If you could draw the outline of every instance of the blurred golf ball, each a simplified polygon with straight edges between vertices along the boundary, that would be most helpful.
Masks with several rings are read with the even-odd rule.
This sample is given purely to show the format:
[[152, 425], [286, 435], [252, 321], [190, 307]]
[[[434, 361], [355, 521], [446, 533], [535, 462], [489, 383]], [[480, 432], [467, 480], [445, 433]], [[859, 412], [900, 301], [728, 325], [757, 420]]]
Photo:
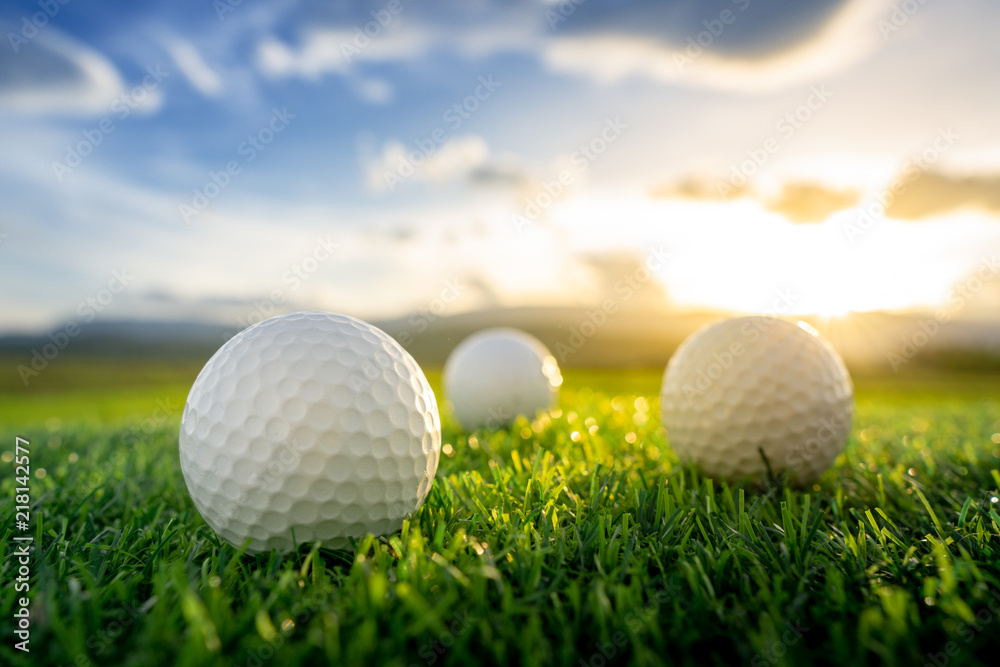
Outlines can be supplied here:
[[327, 547], [345, 547], [350, 537], [393, 533], [425, 500], [435, 476], [440, 453], [440, 423], [434, 395], [418, 364], [397, 342], [372, 325], [347, 316], [323, 312], [301, 312], [268, 319], [239, 333], [214, 354], [195, 380], [183, 412], [179, 441], [181, 469], [194, 504], [209, 525], [225, 540], [237, 547], [250, 538], [249, 551], [290, 550], [294, 544], [322, 540]]
[[534, 416], [537, 411], [550, 408], [555, 405], [562, 380], [556, 360], [541, 342], [525, 332], [510, 328], [494, 328], [478, 332], [462, 341], [452, 352], [445, 365], [443, 380], [445, 394], [454, 406], [455, 416], [465, 429], [470, 430], [483, 426], [497, 428], [508, 425], [519, 415]]
[[850, 428], [853, 408], [853, 390], [848, 373], [838, 354], [811, 326], [765, 317], [742, 317], [719, 322], [694, 333], [682, 344], [667, 364], [661, 394], [662, 417], [671, 446], [682, 459], [690, 459], [708, 475], [728, 480], [761, 475], [767, 471], [761, 450], [775, 474], [785, 470], [791, 482], [800, 485], [812, 483], [829, 467], [844, 448]]

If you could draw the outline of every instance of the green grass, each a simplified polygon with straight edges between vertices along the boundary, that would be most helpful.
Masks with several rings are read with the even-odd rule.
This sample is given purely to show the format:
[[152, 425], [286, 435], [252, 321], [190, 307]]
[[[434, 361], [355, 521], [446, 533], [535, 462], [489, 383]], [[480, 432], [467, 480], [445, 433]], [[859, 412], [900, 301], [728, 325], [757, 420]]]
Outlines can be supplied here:
[[935, 377], [913, 382], [859, 380], [856, 419], [847, 451], [813, 490], [719, 485], [678, 464], [658, 423], [659, 372], [568, 372], [559, 411], [504, 431], [463, 436], [445, 416], [445, 452], [429, 499], [400, 535], [362, 539], [353, 551], [330, 551], [308, 546], [291, 556], [247, 556], [220, 541], [191, 506], [176, 455], [178, 412], [198, 365], [120, 367], [76, 385], [51, 381], [31, 395], [17, 387], [0, 388], [4, 451], [12, 450], [16, 427], [31, 441], [34, 551], [31, 655], [13, 651], [14, 576], [13, 466], [6, 457], [0, 487], [0, 609], [0, 665], [425, 665], [782, 664], [992, 665], [1000, 649], [1000, 471], [1000, 385], [995, 378]]
[[57, 358], [26, 386], [13, 369], [26, 362], [23, 357], [0, 357], [0, 367], [12, 370], [0, 376], [0, 424], [24, 428], [48, 423], [57, 429], [65, 420], [74, 425], [108, 426], [160, 417], [162, 421], [179, 418], [190, 387], [206, 359], [177, 361], [119, 358]]

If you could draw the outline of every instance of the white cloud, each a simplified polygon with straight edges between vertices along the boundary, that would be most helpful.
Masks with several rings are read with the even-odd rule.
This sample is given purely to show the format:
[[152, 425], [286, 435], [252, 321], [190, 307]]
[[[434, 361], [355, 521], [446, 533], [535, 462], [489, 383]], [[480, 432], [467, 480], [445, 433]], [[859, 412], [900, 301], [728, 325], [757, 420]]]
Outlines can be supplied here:
[[168, 39], [165, 45], [178, 68], [192, 86], [202, 94], [209, 97], [216, 97], [222, 90], [223, 86], [222, 81], [218, 74], [207, 65], [193, 45], [189, 42], [179, 39]]
[[269, 38], [258, 45], [256, 60], [259, 70], [270, 78], [283, 78], [296, 77], [314, 81], [321, 79], [324, 74], [332, 73], [345, 78], [350, 88], [361, 99], [373, 104], [385, 104], [393, 98], [393, 87], [386, 79], [362, 77], [352, 63], [366, 59], [371, 60], [405, 57], [406, 49], [397, 44], [379, 48], [369, 44], [370, 49], [360, 50], [354, 44], [355, 34], [341, 30], [324, 30], [310, 32], [299, 49], [295, 50], [282, 42]]
[[687, 52], [688, 44], [669, 46], [655, 39], [608, 34], [585, 36], [557, 37], [543, 48], [542, 59], [551, 70], [586, 75], [607, 84], [633, 75], [665, 83], [686, 83], [713, 88], [749, 92], [772, 90], [834, 74], [856, 64], [880, 44], [877, 21], [887, 12], [889, 1], [854, 0], [847, 3], [811, 38], [804, 43], [771, 56], [753, 59], [720, 56], [709, 47]]
[[257, 65], [265, 75], [273, 78], [296, 77], [317, 80], [327, 73], [347, 74], [357, 62], [385, 62], [405, 60], [424, 53], [429, 45], [428, 34], [420, 30], [391, 30], [387, 27], [384, 32], [374, 37], [359, 37], [356, 32], [344, 29], [332, 29], [314, 30], [305, 34], [300, 47], [294, 48], [273, 38], [269, 38], [260, 43], [257, 50]]
[[444, 183], [466, 178], [470, 171], [483, 165], [489, 157], [489, 149], [486, 143], [481, 137], [474, 135], [462, 137], [456, 137], [448, 141], [422, 165], [421, 171], [425, 176], [427, 180], [433, 183]]
[[269, 38], [258, 45], [256, 57], [258, 67], [267, 77], [276, 78], [296, 76], [309, 79], [318, 79], [324, 73], [329, 72], [346, 73], [347, 64], [333, 40], [309, 41], [298, 51], [294, 51], [287, 45], [273, 38]]
[[384, 79], [374, 78], [359, 78], [354, 81], [353, 86], [358, 95], [364, 100], [374, 104], [384, 104], [391, 100], [393, 95], [393, 89], [390, 83]]
[[[17, 56], [16, 81], [7, 81], [0, 89], [0, 107], [19, 113], [34, 114], [98, 115], [107, 112], [117, 99], [126, 94], [125, 86], [118, 71], [112, 63], [100, 53], [66, 36], [50, 26], [21, 48]], [[145, 102], [148, 108], [153, 96]]]
[[401, 180], [412, 180], [441, 185], [463, 181], [468, 178], [472, 171], [485, 165], [491, 153], [485, 140], [475, 134], [451, 138], [435, 148], [428, 154], [421, 149], [409, 148], [399, 141], [389, 141], [384, 144], [381, 155], [374, 159], [367, 160], [365, 165], [368, 176], [369, 187], [375, 191], [383, 191], [390, 185], [388, 175], [395, 175]]

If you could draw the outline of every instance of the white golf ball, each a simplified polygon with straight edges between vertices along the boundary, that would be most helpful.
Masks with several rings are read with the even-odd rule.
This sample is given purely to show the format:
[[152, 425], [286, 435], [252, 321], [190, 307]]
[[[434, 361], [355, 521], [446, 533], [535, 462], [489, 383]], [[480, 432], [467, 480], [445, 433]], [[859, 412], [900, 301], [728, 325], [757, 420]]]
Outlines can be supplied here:
[[694, 333], [681, 345], [666, 366], [661, 395], [662, 418], [671, 446], [682, 459], [689, 459], [710, 476], [730, 480], [763, 475], [767, 470], [762, 451], [773, 473], [785, 470], [791, 483], [802, 485], [812, 483], [829, 467], [844, 448], [850, 428], [853, 409], [853, 388], [847, 371], [837, 352], [806, 323], [796, 324], [768, 317], [742, 317], [719, 322]]
[[302, 312], [272, 318], [249, 327], [224, 344], [201, 370], [189, 394], [182, 417], [179, 441], [181, 469], [194, 504], [209, 525], [229, 543], [239, 547], [249, 538], [249, 551], [290, 550], [294, 545], [322, 540], [327, 547], [346, 547], [350, 537], [394, 533], [421, 505], [430, 490], [439, 461], [441, 434], [435, 397], [420, 367], [396, 341], [374, 326], [347, 316], [322, 312]]
[[454, 406], [455, 415], [463, 427], [470, 430], [483, 426], [497, 428], [508, 425], [519, 415], [533, 416], [540, 410], [547, 409], [555, 405], [562, 380], [556, 360], [541, 342], [525, 332], [510, 328], [494, 328], [481, 331], [465, 339], [452, 351], [445, 365], [443, 379], [445, 394]]

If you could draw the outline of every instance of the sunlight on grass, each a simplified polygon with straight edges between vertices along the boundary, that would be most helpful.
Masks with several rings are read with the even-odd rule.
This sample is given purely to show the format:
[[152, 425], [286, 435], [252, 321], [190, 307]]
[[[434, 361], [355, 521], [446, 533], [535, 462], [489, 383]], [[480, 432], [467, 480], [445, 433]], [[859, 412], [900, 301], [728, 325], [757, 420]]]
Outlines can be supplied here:
[[[997, 501], [1000, 470], [1000, 406], [996, 385], [943, 377], [920, 387], [886, 380], [859, 382], [856, 418], [847, 450], [811, 491], [719, 484], [678, 464], [658, 424], [659, 370], [628, 373], [568, 371], [558, 410], [516, 423], [509, 431], [461, 433], [447, 414], [443, 419], [445, 452], [427, 503], [398, 535], [360, 540], [353, 551], [330, 551], [307, 545], [293, 556], [246, 556], [224, 543], [204, 524], [187, 495], [176, 454], [177, 419], [114, 421], [179, 384], [122, 391], [110, 425], [65, 420], [28, 427], [34, 466], [47, 472], [33, 481], [36, 550], [34, 664], [245, 664], [252, 656], [268, 656], [261, 664], [443, 664], [572, 664], [606, 652], [640, 665], [691, 661], [710, 650], [730, 664], [859, 663], [888, 660], [918, 665], [953, 640], [967, 665], [997, 648], [997, 633], [970, 631], [972, 621], [1000, 595]], [[49, 409], [91, 414], [112, 395], [71, 393], [56, 398]], [[7, 643], [0, 648], [3, 664], [20, 659]], [[12, 499], [13, 479], [0, 481], [2, 498]], [[4, 586], [0, 601], [12, 609], [14, 588]], [[10, 521], [6, 521], [2, 543], [10, 544]]]

